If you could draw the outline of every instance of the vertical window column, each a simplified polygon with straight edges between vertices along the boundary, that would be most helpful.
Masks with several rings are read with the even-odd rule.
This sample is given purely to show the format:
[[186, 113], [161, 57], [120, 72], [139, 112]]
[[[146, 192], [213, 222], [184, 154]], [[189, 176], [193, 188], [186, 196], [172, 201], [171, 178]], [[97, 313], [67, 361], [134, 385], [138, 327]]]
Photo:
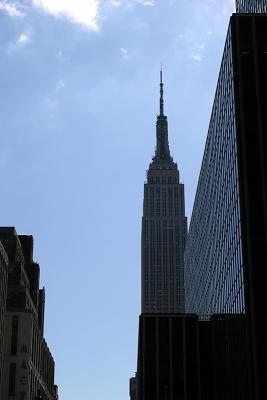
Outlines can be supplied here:
[[11, 355], [15, 356], [16, 354], [17, 356], [17, 348], [18, 334], [18, 330], [19, 320], [18, 316], [13, 316], [12, 321], [12, 325], [11, 342]]
[[9, 396], [15, 396], [16, 382], [16, 363], [12, 363], [10, 364], [9, 381], [9, 389], [8, 394], [9, 392]]

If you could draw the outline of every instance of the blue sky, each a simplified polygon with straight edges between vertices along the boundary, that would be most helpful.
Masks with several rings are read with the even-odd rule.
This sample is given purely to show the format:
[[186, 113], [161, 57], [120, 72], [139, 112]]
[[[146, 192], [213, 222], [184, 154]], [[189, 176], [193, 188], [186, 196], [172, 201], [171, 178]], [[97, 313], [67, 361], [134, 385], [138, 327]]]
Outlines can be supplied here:
[[46, 287], [46, 337], [56, 362], [56, 378], [62, 400], [124, 400], [128, 398], [128, 378], [135, 372], [140, 301], [140, 242], [143, 187], [145, 176], [155, 145], [155, 125], [159, 99], [159, 68], [163, 62], [165, 87], [165, 108], [169, 123], [169, 137], [172, 155], [178, 163], [182, 180], [185, 184], [187, 216], [191, 213], [229, 17], [235, 8], [232, 0], [11, 0], [0, 0], [0, 119], [1, 123], [0, 170], [1, 189], [0, 226], [15, 226], [19, 234], [33, 234], [35, 241], [35, 259], [41, 265], [41, 284]]

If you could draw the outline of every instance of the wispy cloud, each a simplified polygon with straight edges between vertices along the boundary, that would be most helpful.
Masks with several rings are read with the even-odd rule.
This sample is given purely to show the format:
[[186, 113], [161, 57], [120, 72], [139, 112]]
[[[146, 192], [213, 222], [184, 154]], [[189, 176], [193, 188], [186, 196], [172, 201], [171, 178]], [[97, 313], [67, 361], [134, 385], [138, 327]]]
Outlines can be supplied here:
[[190, 55], [190, 58], [195, 61], [200, 62], [203, 60], [203, 57], [205, 53], [206, 43], [206, 38], [205, 41], [198, 45], [196, 44], [192, 45], [192, 51]]
[[63, 79], [59, 79], [56, 84], [55, 86], [52, 90], [49, 95], [45, 96], [44, 99], [43, 104], [46, 110], [51, 117], [54, 117], [57, 110], [60, 93], [65, 87], [65, 82]]
[[57, 108], [57, 101], [51, 97], [45, 97], [44, 100], [44, 106], [48, 114], [52, 117], [53, 117]]
[[196, 54], [191, 54], [190, 59], [191, 57], [194, 61], [201, 62], [202, 60], [202, 56], [198, 53], [194, 53]]
[[[185, 50], [188, 58], [197, 63], [204, 62], [210, 57], [210, 48], [218, 38], [216, 32], [220, 32], [219, 27], [226, 27], [229, 21], [229, 17], [234, 10], [234, 0], [224, 0], [223, 2], [220, 0], [193, 0], [187, 3], [188, 12], [191, 16], [191, 23], [184, 26], [183, 31], [178, 34], [175, 45], [178, 49], [177, 54], [181, 55], [181, 49]], [[184, 45], [181, 47], [181, 42]]]
[[25, 31], [25, 32], [20, 33], [16, 40], [13, 41], [8, 43], [7, 46], [7, 53], [9, 53], [9, 54], [17, 51], [21, 49], [27, 45], [31, 40], [31, 35], [29, 31]]
[[116, 7], [120, 6], [122, 2], [120, 1], [122, 0], [110, 0], [111, 5]]
[[9, 15], [11, 17], [24, 17], [25, 15], [25, 14], [21, 9], [19, 5], [13, 2], [9, 2], [6, 0], [0, 0], [0, 11], [2, 11]]
[[122, 47], [120, 50], [121, 54], [121, 58], [126, 61], [129, 59], [129, 54], [127, 49]]
[[67, 18], [72, 21], [80, 24], [91, 30], [97, 30], [98, 28], [97, 20], [98, 14], [98, 9], [100, 0], [40, 0], [32, 0], [33, 6], [38, 8], [56, 17], [63, 17]]
[[141, 4], [145, 6], [155, 6], [155, 1], [153, 0], [135, 0], [136, 2]]
[[72, 22], [82, 25], [90, 30], [98, 30], [100, 17], [102, 13], [109, 10], [110, 11], [115, 8], [133, 8], [138, 5], [151, 7], [155, 6], [155, 0], [27, 0], [27, 6], [20, 0], [0, 0], [0, 13], [1, 11], [12, 17], [24, 17], [30, 6], [58, 18], [65, 18]]
[[65, 87], [65, 83], [61, 78], [57, 83], [55, 91], [55, 93], [64, 88]]
[[30, 37], [29, 33], [23, 32], [25, 33], [21, 33], [17, 40], [17, 44], [20, 45], [24, 45], [29, 42], [30, 38]]
[[117, 7], [122, 7], [131, 8], [138, 4], [144, 6], [155, 6], [155, 0], [106, 0], [105, 3], [106, 6]]

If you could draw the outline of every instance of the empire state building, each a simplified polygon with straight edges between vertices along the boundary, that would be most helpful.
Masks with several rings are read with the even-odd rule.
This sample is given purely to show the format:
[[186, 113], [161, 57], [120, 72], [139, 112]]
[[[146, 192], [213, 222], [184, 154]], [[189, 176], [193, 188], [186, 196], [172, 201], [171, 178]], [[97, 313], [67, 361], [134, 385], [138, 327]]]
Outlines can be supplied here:
[[168, 125], [167, 118], [164, 114], [163, 82], [161, 70], [160, 95], [160, 112], [157, 118], [156, 131], [156, 147], [155, 154], [147, 172], [147, 180], [144, 186], [144, 196], [142, 226], [142, 252], [141, 259], [142, 281], [142, 313], [184, 313], [184, 254], [187, 232], [187, 219], [185, 215], [184, 186], [180, 181], [178, 168], [170, 154], [168, 138]]

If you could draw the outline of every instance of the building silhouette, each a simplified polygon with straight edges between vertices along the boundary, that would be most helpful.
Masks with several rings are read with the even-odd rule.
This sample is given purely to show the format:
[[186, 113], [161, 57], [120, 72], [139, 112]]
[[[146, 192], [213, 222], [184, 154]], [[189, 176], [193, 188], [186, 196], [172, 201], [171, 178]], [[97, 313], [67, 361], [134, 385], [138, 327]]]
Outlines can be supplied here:
[[249, 365], [247, 348], [248, 342], [245, 315], [214, 315], [210, 320], [204, 321], [198, 319], [197, 315], [183, 314], [141, 314], [139, 322], [138, 371], [137, 378], [137, 400], [247, 400], [251, 400], [250, 393]]
[[168, 125], [167, 118], [164, 114], [163, 83], [161, 70], [160, 97], [160, 113], [157, 118], [156, 132], [157, 138], [155, 154], [147, 172], [147, 180], [144, 186], [144, 195], [141, 244], [142, 248], [141, 264], [142, 278], [142, 313], [176, 313], [184, 311], [184, 263], [183, 258], [187, 232], [187, 220], [185, 216], [184, 195], [184, 186], [180, 181], [178, 168], [170, 154], [168, 138]]
[[267, 119], [266, 115], [267, 93], [267, 1], [251, 1], [237, 1], [237, 10], [240, 12], [231, 16], [214, 102], [189, 231], [185, 256], [185, 272], [186, 312], [209, 316], [215, 313], [246, 313], [250, 355], [249, 361], [252, 373], [252, 400], [260, 400], [266, 397], [265, 383], [267, 379], [266, 359], [267, 355], [267, 347], [264, 334], [266, 302], [264, 278], [267, 265], [267, 214], [266, 137]]
[[164, 217], [160, 212], [164, 209], [160, 194], [155, 204], [155, 192], [150, 190], [150, 184], [166, 182], [158, 174], [163, 161], [173, 162], [170, 156], [163, 110], [163, 85], [161, 80], [161, 92], [160, 113], [157, 123], [157, 142], [156, 153], [149, 169], [144, 198], [144, 214], [142, 228], [142, 312], [139, 322], [138, 362], [136, 380], [131, 380], [136, 386], [137, 400], [188, 400], [192, 399], [262, 400], [266, 398], [267, 365], [267, 347], [265, 335], [266, 317], [265, 275], [267, 268], [267, 145], [266, 141], [267, 123], [267, 1], [236, 1], [237, 11], [230, 20], [199, 179], [188, 236], [184, 234], [182, 243], [186, 243], [183, 272], [185, 285], [185, 309], [162, 308], [157, 306], [156, 295], [164, 296], [159, 305], [168, 303], [172, 289], [163, 281], [168, 274], [157, 273], [162, 267], [161, 261], [172, 255], [172, 236], [164, 236], [166, 242], [157, 240], [163, 236], [154, 234], [153, 216]]
[[43, 336], [44, 328], [44, 314], [45, 294], [44, 289], [39, 289], [40, 266], [33, 261], [33, 236], [17, 235], [15, 228], [0, 228], [0, 240], [8, 258], [8, 277], [5, 322], [2, 377], [1, 392], [1, 399], [28, 400], [35, 400], [39, 393], [43, 400], [57, 400], [57, 388], [54, 384], [55, 363]]
[[[266, 367], [267, 347], [264, 334], [266, 321], [265, 273], [267, 269], [267, 146], [266, 142], [267, 120], [267, 1], [241, 1], [237, 2], [237, 14], [233, 14], [230, 20], [203, 158], [189, 232], [186, 242], [184, 273], [185, 277], [185, 312], [159, 309], [158, 313], [144, 312], [143, 301], [139, 325], [138, 363], [137, 372], [137, 400], [218, 399], [264, 400], [266, 396], [267, 371]], [[169, 157], [167, 141], [159, 140], [155, 158], [161, 148], [165, 157]], [[150, 248], [161, 248], [152, 233], [149, 244]], [[152, 274], [146, 273], [147, 286], [153, 288]], [[158, 276], [159, 288], [163, 287], [163, 274]], [[145, 242], [142, 237], [142, 263]], [[142, 267], [142, 284], [146, 283]], [[148, 208], [149, 202], [145, 194], [145, 200]]]
[[[168, 143], [167, 121], [163, 111], [163, 84], [161, 78], [161, 91], [160, 112], [157, 123], [157, 142], [156, 153], [148, 171], [144, 197], [144, 214], [142, 224], [142, 294], [148, 305], [148, 312], [144, 312], [145, 307], [142, 307], [142, 313], [139, 319], [139, 331], [137, 372], [136, 376], [130, 379], [130, 400], [226, 400], [251, 400], [251, 386], [249, 365], [248, 342], [245, 316], [241, 314], [229, 315], [231, 314], [217, 315], [200, 321], [197, 313], [184, 314], [184, 294], [181, 290], [183, 279], [183, 263], [177, 265], [177, 272], [173, 267], [175, 263], [175, 254], [181, 255], [175, 250], [180, 247], [183, 252], [186, 239], [187, 225], [184, 210], [184, 189], [179, 182], [179, 172], [170, 155]], [[174, 289], [179, 294], [177, 308], [169, 300], [175, 297]], [[178, 195], [167, 197], [166, 193], [171, 194], [170, 187]], [[174, 280], [179, 285], [174, 287], [169, 284]], [[156, 305], [151, 308], [151, 298]]]
[[5, 333], [5, 324], [6, 304], [7, 290], [8, 268], [8, 258], [5, 251], [3, 246], [2, 245], [1, 240], [0, 242], [0, 389], [1, 387], [2, 368], [3, 358], [4, 343]]

